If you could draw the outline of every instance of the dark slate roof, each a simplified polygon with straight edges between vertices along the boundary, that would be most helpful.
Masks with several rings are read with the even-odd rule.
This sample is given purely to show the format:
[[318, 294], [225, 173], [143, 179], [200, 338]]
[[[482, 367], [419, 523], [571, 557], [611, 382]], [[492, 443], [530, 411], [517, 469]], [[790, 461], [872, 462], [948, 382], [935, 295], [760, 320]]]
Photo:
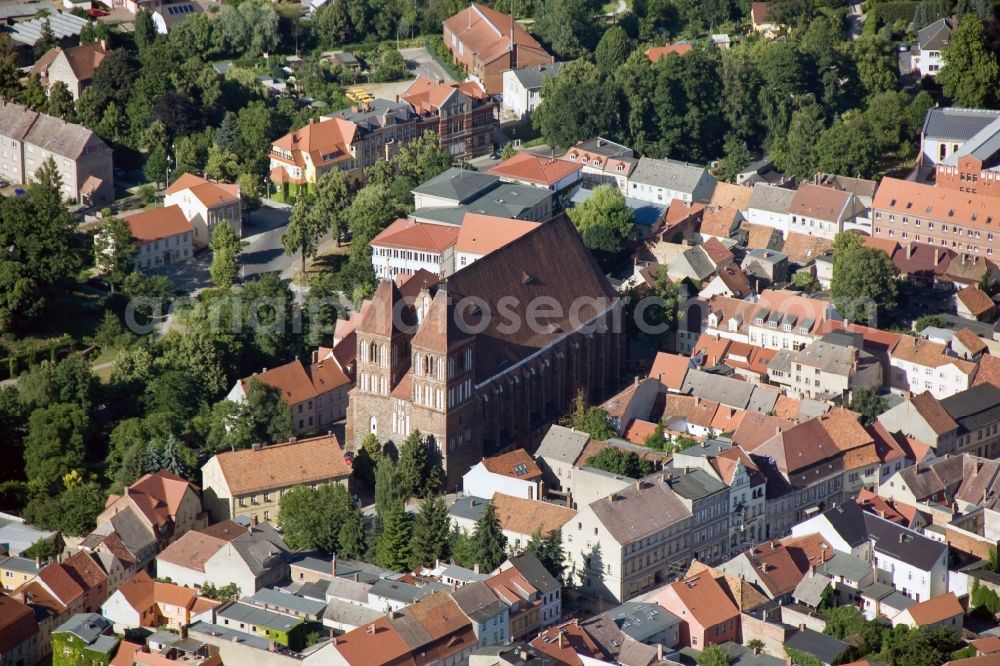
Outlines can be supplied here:
[[496, 185], [499, 181], [498, 177], [488, 175], [480, 172], [470, 171], [456, 167], [453, 167], [413, 189], [415, 194], [423, 194], [451, 199], [461, 203], [466, 203], [485, 190]]
[[717, 479], [711, 476], [701, 469], [693, 468], [678, 474], [674, 474], [669, 477], [668, 483], [671, 489], [681, 497], [694, 501], [699, 501], [726, 490], [728, 486]]
[[399, 581], [383, 579], [381, 579], [372, 585], [369, 594], [403, 602], [407, 604], [411, 604], [433, 593], [440, 586], [428, 585], [420, 587]]
[[570, 464], [574, 463], [583, 451], [590, 439], [589, 435], [582, 431], [578, 431], [558, 425], [553, 425], [543, 438], [536, 452], [536, 457], [553, 459]]
[[827, 510], [823, 515], [837, 532], [852, 548], [864, 542], [868, 537], [862, 517], [865, 512], [856, 502], [847, 502]]
[[414, 114], [410, 105], [404, 102], [393, 102], [389, 100], [376, 98], [365, 108], [356, 106], [338, 111], [323, 118], [340, 117], [358, 124], [362, 130], [366, 132], [389, 125], [405, 122]]
[[994, 121], [1000, 117], [1000, 111], [996, 110], [958, 108], [953, 106], [942, 108], [933, 108], [928, 111], [923, 125], [923, 133], [926, 138], [966, 141], [970, 139]]
[[521, 554], [510, 558], [510, 562], [522, 575], [525, 579], [541, 593], [544, 594], [561, 588], [561, 584], [548, 572], [534, 553], [529, 550]]
[[664, 159], [660, 160], [642, 157], [631, 177], [632, 182], [693, 194], [700, 180], [707, 173], [703, 167], [674, 160]]
[[81, 613], [72, 616], [64, 623], [52, 631], [52, 633], [72, 633], [89, 645], [95, 642], [102, 635], [111, 628], [111, 621], [96, 613]]
[[449, 515], [473, 521], [478, 521], [490, 500], [473, 496], [467, 496], [458, 499], [448, 510]]
[[503, 612], [508, 606], [500, 600], [484, 582], [477, 581], [458, 588], [450, 594], [455, 602], [471, 621], [481, 623]]
[[286, 632], [302, 622], [299, 618], [269, 610], [241, 602], [236, 602], [217, 611], [217, 616], [232, 621], [265, 627]]
[[990, 424], [1000, 421], [1000, 388], [990, 383], [984, 383], [961, 392], [940, 401], [941, 405], [960, 426], [959, 434], [976, 430]]
[[925, 571], [929, 571], [948, 548], [947, 544], [929, 539], [911, 530], [867, 512], [862, 512], [865, 529], [876, 550]]
[[829, 664], [835, 663], [850, 647], [847, 643], [807, 628], [793, 632], [785, 642], [785, 646], [816, 656], [823, 662]]
[[748, 209], [755, 209], [784, 214], [789, 212], [796, 190], [788, 189], [762, 183], [756, 183], [748, 205]]
[[947, 46], [952, 29], [952, 20], [949, 18], [942, 18], [927, 26], [918, 31], [918, 41], [921, 51], [937, 51], [941, 50]]
[[525, 67], [513, 70], [513, 75], [518, 79], [522, 86], [529, 90], [540, 89], [544, 80], [557, 75], [563, 63], [556, 62], [530, 67]]

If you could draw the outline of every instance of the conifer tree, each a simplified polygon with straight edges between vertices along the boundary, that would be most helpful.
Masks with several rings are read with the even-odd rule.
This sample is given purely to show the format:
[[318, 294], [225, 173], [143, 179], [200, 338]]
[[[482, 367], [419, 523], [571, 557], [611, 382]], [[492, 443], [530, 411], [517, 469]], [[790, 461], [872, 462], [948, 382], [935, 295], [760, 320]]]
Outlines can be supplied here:
[[356, 506], [346, 514], [338, 534], [338, 540], [340, 547], [339, 556], [357, 559], [363, 558], [366, 550], [364, 520], [361, 510]]
[[436, 560], [447, 558], [449, 551], [450, 523], [446, 505], [441, 496], [434, 496], [424, 501], [419, 514], [415, 522], [413, 533], [413, 565], [432, 565]]
[[397, 465], [389, 456], [384, 456], [377, 466], [375, 473], [375, 498], [376, 510], [380, 518], [384, 521], [390, 510], [397, 505], [403, 506], [408, 496], [401, 479]]
[[407, 494], [411, 496], [422, 493], [429, 465], [429, 459], [428, 448], [419, 431], [414, 431], [405, 439], [400, 451], [398, 467], [400, 479]]
[[484, 572], [490, 572], [494, 570], [503, 562], [506, 556], [507, 539], [503, 532], [492, 501], [487, 504], [481, 517], [477, 522], [472, 539], [475, 560]]
[[383, 530], [378, 540], [377, 547], [377, 562], [380, 566], [397, 571], [405, 571], [409, 566], [412, 554], [413, 538], [413, 532], [411, 519], [401, 503], [396, 503], [382, 516]]

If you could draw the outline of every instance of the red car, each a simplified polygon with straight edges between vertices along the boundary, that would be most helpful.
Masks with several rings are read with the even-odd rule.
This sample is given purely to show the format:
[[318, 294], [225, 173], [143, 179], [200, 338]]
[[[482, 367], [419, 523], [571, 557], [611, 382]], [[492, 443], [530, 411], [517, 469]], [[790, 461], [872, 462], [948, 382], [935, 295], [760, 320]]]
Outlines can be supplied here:
[[87, 13], [90, 17], [95, 19], [101, 17], [109, 15], [109, 12], [96, 8], [90, 8]]
[[355, 457], [354, 452], [344, 452], [343, 461], [349, 466], [353, 466], [354, 458]]

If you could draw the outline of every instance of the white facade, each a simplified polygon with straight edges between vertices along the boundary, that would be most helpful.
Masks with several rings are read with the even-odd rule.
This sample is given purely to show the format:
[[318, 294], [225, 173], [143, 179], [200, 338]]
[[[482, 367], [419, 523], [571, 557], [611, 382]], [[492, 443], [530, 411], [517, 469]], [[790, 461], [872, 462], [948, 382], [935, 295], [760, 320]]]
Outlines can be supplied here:
[[925, 366], [890, 356], [890, 363], [888, 383], [891, 388], [907, 391], [917, 394], [929, 391], [935, 398], [942, 399], [946, 398], [968, 389], [974, 375], [966, 372], [953, 363], [949, 363], [936, 367]]
[[526, 89], [513, 70], [506, 70], [502, 76], [503, 85], [502, 104], [503, 110], [520, 117], [530, 113], [541, 104], [540, 89]]
[[372, 245], [372, 264], [378, 279], [389, 279], [399, 275], [411, 275], [422, 269], [430, 272], [435, 275], [441, 275], [441, 254], [410, 249], [392, 248]]
[[180, 191], [166, 194], [164, 198], [164, 206], [178, 205], [186, 218], [191, 224], [194, 231], [193, 242], [196, 247], [205, 247], [210, 243], [213, 230], [219, 222], [224, 221], [230, 224], [237, 237], [242, 237], [242, 217], [241, 202], [239, 198], [210, 207], [193, 193], [191, 189], [185, 189]]
[[933, 50], [923, 51], [917, 50], [911, 57], [911, 65], [914, 71], [921, 76], [936, 76], [937, 74], [944, 65], [944, 61], [941, 50]]
[[143, 619], [139, 612], [132, 606], [121, 592], [117, 591], [108, 598], [101, 607], [101, 614], [113, 623], [115, 632], [121, 634], [127, 629], [136, 628], [143, 626]]
[[140, 243], [135, 259], [136, 269], [140, 272], [188, 260], [193, 256], [193, 232], [188, 231], [159, 239]]
[[775, 212], [757, 208], [750, 207], [747, 211], [747, 221], [751, 224], [766, 226], [780, 231], [783, 237], [787, 237], [791, 223], [791, 215], [786, 212]]
[[538, 500], [538, 482], [515, 478], [489, 471], [482, 461], [470, 469], [463, 477], [463, 491], [466, 496], [473, 496], [491, 500], [494, 494], [498, 493], [520, 498], [532, 500]]

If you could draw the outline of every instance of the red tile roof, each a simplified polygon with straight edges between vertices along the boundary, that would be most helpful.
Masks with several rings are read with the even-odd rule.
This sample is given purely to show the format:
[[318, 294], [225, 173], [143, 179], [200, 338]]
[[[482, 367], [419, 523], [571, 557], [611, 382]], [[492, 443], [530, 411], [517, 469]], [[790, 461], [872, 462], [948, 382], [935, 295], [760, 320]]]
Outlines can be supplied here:
[[411, 648], [386, 618], [383, 617], [340, 636], [335, 641], [334, 648], [346, 662], [352, 666], [368, 666], [375, 663], [386, 666], [395, 666], [412, 665], [416, 663], [411, 655]]
[[934, 219], [992, 231], [994, 223], [1000, 222], [1000, 198], [957, 191], [951, 188], [939, 187], [888, 177], [882, 179], [873, 201], [873, 209], [914, 217]]
[[675, 44], [669, 44], [659, 47], [652, 47], [646, 50], [646, 55], [651, 63], [655, 63], [661, 59], [671, 54], [675, 54], [679, 56], [685, 55], [693, 49], [693, 45], [689, 42], [684, 42]]
[[16, 599], [0, 592], [0, 655], [11, 654], [16, 647], [27, 641], [39, 630], [32, 610], [27, 605]]
[[627, 441], [640, 445], [645, 445], [646, 439], [655, 433], [658, 424], [638, 419], [633, 419], [628, 425], [623, 436]]
[[712, 237], [702, 243], [701, 247], [716, 266], [720, 265], [733, 259], [733, 255], [721, 242], [718, 238]]
[[964, 327], [953, 335], [972, 355], [981, 353], [987, 350], [989, 345], [970, 329], [968, 327]]
[[522, 151], [489, 169], [486, 173], [505, 179], [529, 182], [551, 187], [582, 169], [582, 164], [575, 162], [547, 156], [536, 155], [526, 151]]
[[466, 213], [458, 233], [455, 248], [457, 252], [467, 253], [484, 256], [493, 252], [537, 228], [540, 223], [529, 221], [509, 219], [474, 213]]
[[193, 228], [186, 218], [178, 205], [165, 206], [167, 207], [156, 208], [137, 213], [124, 218], [134, 238], [141, 243], [149, 242], [172, 237], [187, 232], [193, 232]]
[[583, 666], [581, 655], [604, 664], [607, 656], [585, 630], [580, 627], [577, 619], [563, 624], [550, 627], [538, 635], [530, 644], [534, 648], [555, 660], [554, 664], [570, 666]]
[[307, 366], [298, 358], [286, 364], [260, 372], [240, 380], [244, 390], [248, 388], [251, 380], [256, 380], [278, 389], [286, 404], [292, 405], [314, 398], [351, 382], [336, 364], [323, 361]]
[[184, 173], [172, 183], [164, 192], [168, 195], [178, 193], [185, 190], [190, 190], [193, 196], [208, 208], [233, 203], [240, 200], [240, 193], [239, 186], [235, 184], [220, 183], [211, 181], [191, 173]]
[[[185, 495], [189, 490], [196, 491], [197, 487], [175, 474], [166, 470], [162, 470], [157, 472], [145, 475], [135, 482], [125, 490], [125, 494], [153, 526], [167, 525], [176, 516]], [[109, 499], [108, 507], [114, 503]]]
[[964, 609], [953, 591], [946, 593], [911, 606], [906, 610], [918, 626], [928, 626], [957, 616], [964, 615]]
[[683, 617], [685, 609], [704, 628], [712, 627], [739, 616], [739, 611], [735, 605], [709, 571], [705, 570], [693, 576], [674, 583], [669, 586], [683, 606], [683, 609], [671, 608], [671, 604], [664, 603], [662, 594], [654, 596], [655, 601], [677, 615]]
[[476, 100], [486, 99], [488, 95], [479, 83], [472, 81], [468, 81], [461, 83], [447, 83], [443, 81], [433, 80], [421, 74], [399, 98], [410, 104], [418, 114], [424, 115], [437, 112], [453, 94], [460, 93]]
[[[488, 458], [484, 458], [482, 462], [485, 468], [492, 473], [524, 480], [532, 480], [541, 478], [542, 472], [530, 454], [523, 449], [515, 449], [506, 453]], [[519, 473], [519, 468], [523, 468], [523, 472]]]
[[291, 487], [297, 485], [344, 479], [351, 475], [351, 468], [344, 462], [342, 446], [335, 435], [327, 435], [262, 447], [258, 450], [249, 449], [221, 452], [215, 457], [229, 490], [233, 496]]
[[226, 545], [229, 541], [225, 539], [192, 530], [186, 533], [176, 541], [171, 544], [157, 556], [157, 560], [167, 562], [179, 566], [203, 572], [205, 564], [212, 556]]
[[973, 385], [977, 386], [984, 383], [990, 383], [1000, 387], [1000, 357], [993, 356], [989, 354], [984, 354], [979, 360], [979, 367]]
[[974, 285], [970, 285], [958, 291], [955, 295], [971, 313], [974, 317], [980, 317], [992, 311], [996, 306], [992, 299], [984, 292]]
[[510, 16], [480, 4], [473, 4], [444, 21], [444, 28], [449, 31], [484, 63], [491, 62], [502, 54], [509, 52], [513, 45], [544, 53], [540, 44]]
[[313, 165], [319, 167], [351, 159], [350, 147], [353, 142], [358, 129], [357, 124], [340, 117], [336, 117], [320, 122], [311, 121], [303, 127], [289, 133], [274, 142], [272, 147], [291, 154], [291, 160], [271, 150], [269, 157], [290, 165], [305, 166], [304, 154], [308, 154]]
[[761, 25], [772, 21], [772, 11], [770, 2], [753, 2], [751, 5], [751, 19], [754, 25]]
[[575, 517], [577, 512], [572, 509], [552, 503], [520, 497], [516, 497], [501, 493], [495, 493], [492, 500], [496, 513], [501, 525], [504, 530], [523, 534], [532, 534], [537, 530], [544, 535], [562, 529], [564, 525]]
[[929, 392], [924, 392], [913, 397], [911, 401], [913, 408], [926, 420], [928, 425], [936, 434], [941, 435], [958, 428], [958, 424], [954, 420], [935, 397]]
[[680, 391], [689, 368], [690, 358], [682, 355], [665, 352], [657, 352], [653, 365], [649, 373], [650, 378], [658, 379], [666, 388]]
[[459, 234], [460, 228], [456, 226], [419, 222], [410, 218], [399, 218], [370, 241], [371, 246], [405, 249], [438, 254], [454, 244]]

